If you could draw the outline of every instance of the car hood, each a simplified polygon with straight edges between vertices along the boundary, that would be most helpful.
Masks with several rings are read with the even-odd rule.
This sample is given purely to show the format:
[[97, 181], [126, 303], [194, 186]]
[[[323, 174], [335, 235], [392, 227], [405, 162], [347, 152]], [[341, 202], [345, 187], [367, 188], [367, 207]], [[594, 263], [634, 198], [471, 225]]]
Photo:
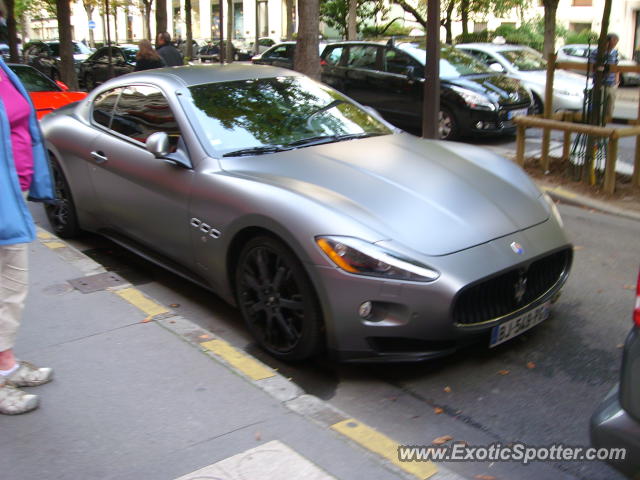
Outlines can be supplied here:
[[492, 101], [497, 102], [502, 105], [513, 103], [522, 103], [530, 100], [527, 90], [523, 87], [518, 80], [502, 74], [480, 74], [455, 78], [445, 78], [441, 79], [443, 87], [453, 85], [464, 88], [487, 95]]
[[55, 109], [60, 107], [83, 99], [88, 95], [86, 92], [65, 91], [63, 92], [30, 92], [30, 96], [37, 113], [38, 120]]
[[[559, 89], [567, 91], [582, 91], [585, 87], [585, 76], [563, 70], [556, 70], [554, 73], [554, 89]], [[538, 70], [536, 71], [522, 71], [518, 72], [518, 77], [524, 81], [535, 83], [541, 85], [546, 84], [546, 70]]]
[[[541, 193], [521, 169], [511, 162], [488, 151], [465, 144], [424, 140], [408, 134], [395, 134], [366, 139], [346, 141], [273, 154], [251, 157], [222, 158], [221, 165], [226, 171], [272, 184], [317, 201], [377, 231], [380, 235], [379, 240], [389, 239], [397, 241], [421, 253], [433, 256], [444, 255], [474, 246], [545, 221], [549, 216], [546, 204], [540, 200]], [[345, 233], [328, 231], [318, 233], [339, 234]]]

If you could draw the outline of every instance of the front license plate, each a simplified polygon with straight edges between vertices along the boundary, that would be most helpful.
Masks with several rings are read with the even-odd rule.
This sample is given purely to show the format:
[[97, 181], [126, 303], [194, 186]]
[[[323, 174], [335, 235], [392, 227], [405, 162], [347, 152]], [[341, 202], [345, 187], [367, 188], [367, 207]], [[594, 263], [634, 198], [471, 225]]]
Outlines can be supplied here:
[[550, 310], [550, 302], [547, 302], [518, 317], [505, 322], [497, 326], [492, 329], [491, 338], [489, 348], [494, 347], [504, 342], [509, 340], [531, 328], [548, 318]]
[[527, 115], [528, 110], [526, 109], [519, 109], [515, 110], [512, 110], [507, 112], [507, 118], [510, 120], [516, 117], [516, 116]]

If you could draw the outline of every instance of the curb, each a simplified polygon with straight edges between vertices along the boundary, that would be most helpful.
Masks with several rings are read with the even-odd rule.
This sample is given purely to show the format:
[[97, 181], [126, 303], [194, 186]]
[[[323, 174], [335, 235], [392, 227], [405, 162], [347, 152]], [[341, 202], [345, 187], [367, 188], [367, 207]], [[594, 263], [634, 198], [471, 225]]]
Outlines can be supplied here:
[[[223, 339], [197, 325], [144, 294], [129, 283], [106, 289], [137, 308], [145, 316], [143, 322], [154, 322], [209, 357], [271, 396], [291, 411], [332, 432], [341, 438], [361, 448], [364, 453], [375, 459], [392, 472], [408, 479], [426, 479], [438, 474], [434, 479], [447, 480], [460, 480], [464, 478], [443, 466], [428, 462], [399, 462], [397, 455], [398, 443], [375, 429], [357, 420], [316, 396], [306, 394], [302, 388], [273, 369], [245, 352], [234, 347]], [[37, 226], [37, 238], [40, 243], [55, 252], [61, 259], [77, 268], [86, 276], [107, 272], [104, 267], [58, 237]]]
[[640, 221], [640, 213], [612, 206], [603, 201], [594, 200], [583, 195], [577, 194], [561, 187], [553, 187], [540, 183], [538, 185], [541, 190], [549, 195], [553, 200], [579, 207], [589, 208], [601, 212], [629, 219], [637, 221]]

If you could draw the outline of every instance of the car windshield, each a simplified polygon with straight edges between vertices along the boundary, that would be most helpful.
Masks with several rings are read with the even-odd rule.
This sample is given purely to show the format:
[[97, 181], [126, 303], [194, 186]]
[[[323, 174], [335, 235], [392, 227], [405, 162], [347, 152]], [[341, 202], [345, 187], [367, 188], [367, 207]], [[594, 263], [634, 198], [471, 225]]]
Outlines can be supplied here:
[[121, 50], [128, 64], [129, 63], [135, 64], [136, 60], [136, 55], [138, 50], [136, 48], [128, 47], [121, 47]]
[[59, 87], [46, 77], [33, 68], [27, 66], [13, 65], [10, 67], [17, 75], [21, 82], [28, 92], [41, 92], [62, 91]]
[[196, 110], [197, 123], [212, 150], [217, 153], [227, 154], [239, 151], [250, 151], [283, 149], [342, 140], [359, 136], [384, 135], [393, 133], [386, 125], [333, 89], [302, 76], [284, 76], [279, 77], [204, 84], [190, 87], [190, 102]]
[[[440, 52], [439, 71], [440, 69], [440, 78], [454, 78], [471, 75], [490, 73], [495, 73], [483, 64], [470, 55], [458, 49], [448, 46], [442, 46]], [[410, 55], [419, 62], [424, 65], [426, 61], [426, 51], [422, 45], [414, 44], [404, 44], [399, 47]]]
[[538, 51], [527, 49], [515, 49], [513, 50], [503, 50], [499, 53], [508, 60], [517, 70], [524, 71], [546, 70], [546, 62], [543, 56]]
[[[81, 42], [72, 42], [73, 50], [73, 54], [87, 54], [87, 55], [91, 53], [90, 49]], [[54, 42], [47, 44], [51, 50], [53, 56], [60, 56], [60, 42]]]

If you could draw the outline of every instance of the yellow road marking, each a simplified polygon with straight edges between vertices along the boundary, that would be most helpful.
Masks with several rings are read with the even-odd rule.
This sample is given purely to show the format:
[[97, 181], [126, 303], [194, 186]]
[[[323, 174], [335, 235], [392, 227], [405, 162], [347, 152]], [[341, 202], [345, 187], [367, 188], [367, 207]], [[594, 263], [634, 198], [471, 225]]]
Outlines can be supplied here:
[[158, 315], [171, 312], [168, 309], [154, 301], [146, 297], [137, 289], [130, 287], [128, 288], [113, 290], [116, 294], [148, 315], [152, 317]]
[[398, 458], [398, 450], [399, 444], [383, 434], [372, 428], [353, 419], [347, 419], [331, 426], [331, 428], [359, 444], [365, 448], [385, 458], [399, 468], [421, 479], [426, 479], [434, 475], [438, 470], [436, 465], [431, 462], [400, 462]]
[[575, 198], [578, 196], [577, 195], [567, 190], [560, 187], [558, 187], [548, 188], [550, 187], [546, 188], [547, 191], [556, 192], [569, 198]]
[[43, 230], [38, 230], [37, 235], [38, 238], [41, 239], [51, 239], [56, 238], [48, 232]]
[[275, 372], [249, 356], [232, 346], [226, 341], [220, 339], [216, 339], [200, 343], [201, 346], [222, 358], [231, 365], [253, 380], [259, 380], [275, 376]]
[[46, 242], [42, 242], [42, 244], [51, 249], [55, 249], [64, 248], [67, 246], [65, 243], [53, 241], [44, 241]]

